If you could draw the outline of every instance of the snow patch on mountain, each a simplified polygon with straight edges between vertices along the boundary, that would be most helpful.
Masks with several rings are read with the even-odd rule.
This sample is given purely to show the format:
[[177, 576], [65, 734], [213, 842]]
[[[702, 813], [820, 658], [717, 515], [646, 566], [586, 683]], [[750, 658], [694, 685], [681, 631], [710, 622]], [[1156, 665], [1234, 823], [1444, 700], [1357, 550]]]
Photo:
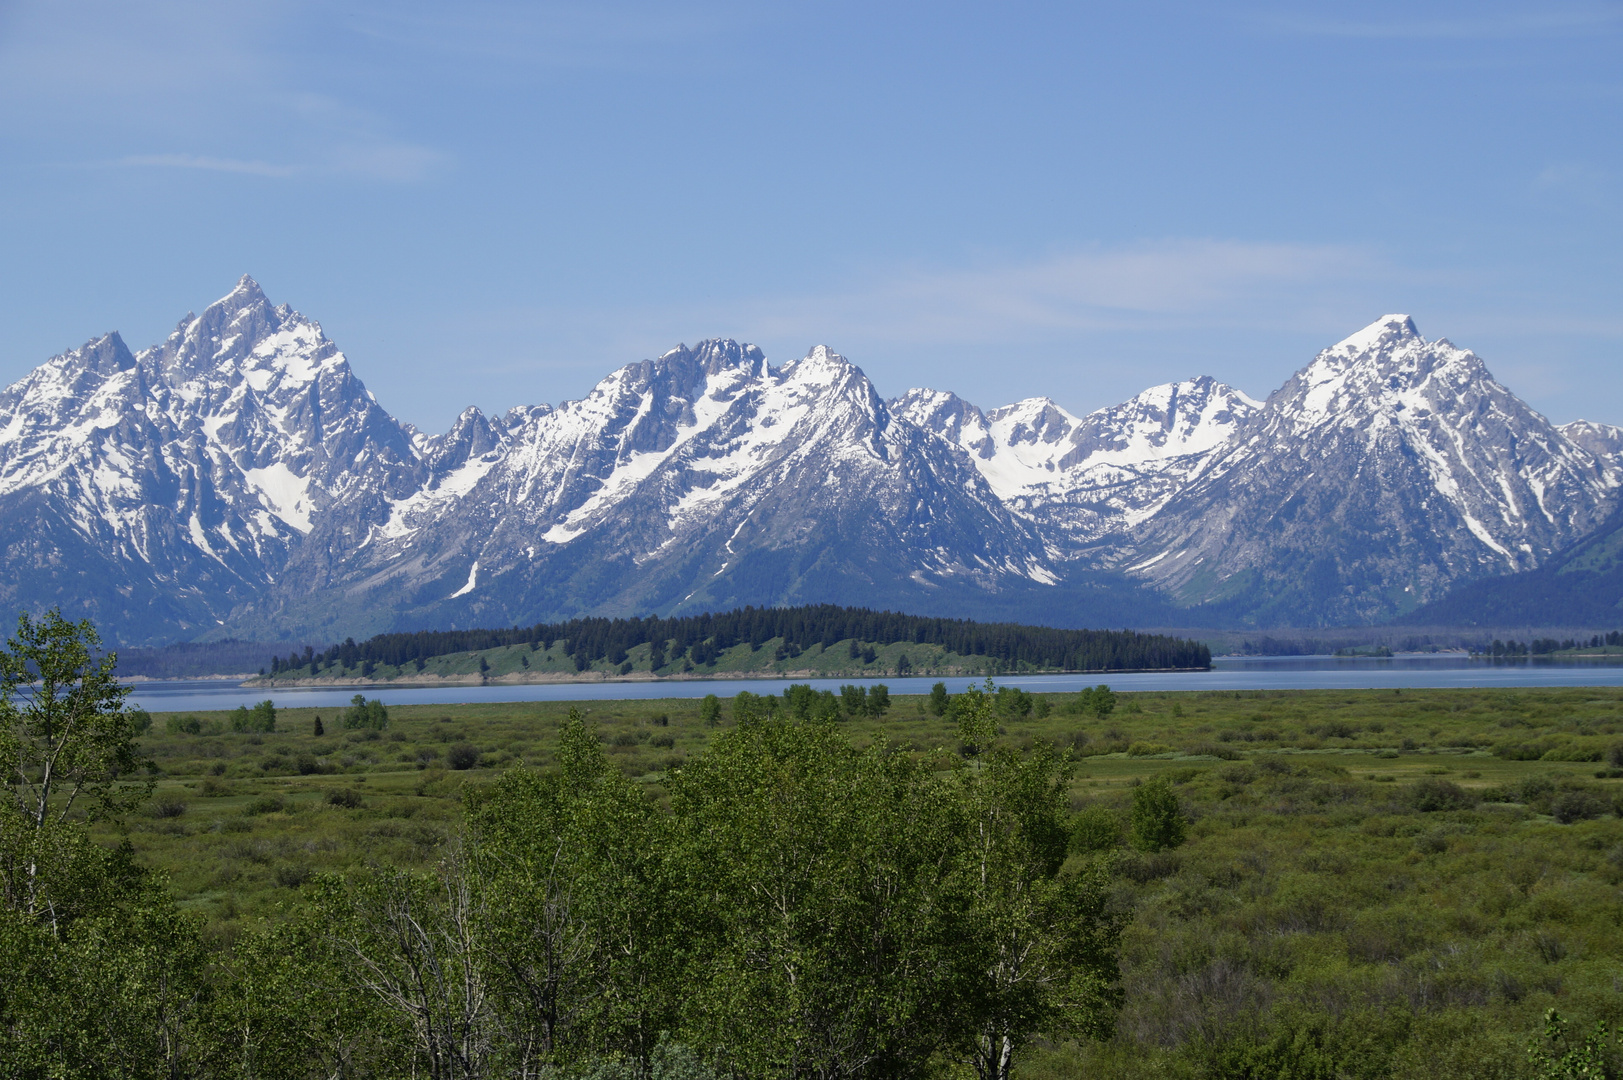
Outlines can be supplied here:
[[277, 517], [303, 533], [308, 533], [312, 530], [310, 489], [308, 480], [295, 474], [285, 462], [275, 461], [264, 467], [244, 470], [242, 475], [252, 489], [260, 495], [262, 501]]
[[940, 436], [963, 450], [1000, 499], [1028, 518], [1065, 533], [1069, 542], [1086, 542], [1129, 528], [1154, 514], [1187, 475], [1210, 453], [1224, 444], [1261, 405], [1243, 393], [1205, 376], [1150, 388], [1125, 402], [1077, 418], [1046, 397], [1033, 398], [984, 412], [951, 394], [915, 389], [890, 403], [896, 415]]

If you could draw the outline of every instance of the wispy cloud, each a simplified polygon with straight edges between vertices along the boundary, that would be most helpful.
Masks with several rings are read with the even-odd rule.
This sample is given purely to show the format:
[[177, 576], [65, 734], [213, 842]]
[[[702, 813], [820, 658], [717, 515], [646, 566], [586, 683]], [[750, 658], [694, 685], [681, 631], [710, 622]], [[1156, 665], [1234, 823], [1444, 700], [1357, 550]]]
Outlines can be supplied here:
[[503, 0], [471, 0], [454, 6], [401, 2], [359, 8], [347, 14], [345, 24], [352, 32], [392, 48], [480, 58], [489, 61], [570, 69], [646, 62], [649, 50], [692, 47], [773, 19], [776, 5], [719, 0], [651, 5], [633, 0], [595, 0], [591, 2], [510, 3]]
[[1299, 12], [1268, 13], [1256, 17], [1256, 22], [1265, 29], [1291, 35], [1340, 38], [1436, 40], [1507, 39], [1531, 37], [1561, 37], [1623, 28], [1623, 7], [1612, 3], [1563, 7], [1550, 4], [1537, 10], [1508, 12], [1483, 9], [1465, 17], [1435, 18], [1397, 16], [1385, 19], [1328, 18]]
[[1387, 268], [1373, 252], [1353, 246], [1250, 243], [1214, 240], [1180, 240], [1112, 249], [1102, 248], [965, 270], [917, 270], [880, 277], [867, 286], [827, 295], [791, 297], [756, 302], [748, 320], [772, 335], [815, 326], [858, 334], [871, 339], [915, 343], [995, 339], [1138, 326], [1151, 319], [1158, 324], [1227, 325], [1286, 314], [1278, 303], [1288, 297], [1285, 308], [1314, 303], [1322, 293], [1373, 280]]
[[113, 164], [121, 166], [188, 169], [274, 177], [288, 177], [296, 175], [302, 170], [298, 166], [282, 165], [259, 161], [219, 158], [196, 154], [170, 153], [164, 154], [130, 155], [116, 160]]
[[326, 163], [319, 168], [320, 172], [402, 183], [421, 181], [449, 161], [446, 155], [429, 147], [385, 140], [357, 140], [339, 144], [328, 153]]
[[1615, 174], [1583, 162], [1565, 161], [1549, 163], [1533, 177], [1532, 188], [1540, 195], [1579, 205], [1591, 210], [1612, 209], [1618, 205], [1618, 187]]
[[165, 153], [128, 155], [106, 163], [118, 167], [196, 170], [283, 179], [346, 176], [405, 183], [420, 180], [445, 161], [443, 155], [426, 147], [380, 141], [360, 141], [338, 145], [322, 151], [318, 160], [295, 164], [229, 158], [190, 153]]
[[[371, 84], [342, 65], [332, 65], [316, 43], [328, 40], [327, 28], [307, 0], [270, 0], [254, 5], [210, 4], [203, 0], [164, 0], [133, 6], [106, 0], [15, 0], [8, 19], [0, 21], [0, 135], [22, 135], [52, 146], [52, 160], [74, 159], [54, 147], [68, 140], [90, 151], [79, 161], [130, 168], [167, 169], [286, 179], [348, 178], [403, 183], [424, 180], [447, 161], [446, 153], [410, 137], [411, 116], [390, 114], [389, 96], [367, 91]], [[274, 161], [261, 156], [266, 145], [276, 146]], [[88, 156], [105, 152], [116, 147], [112, 160]]]

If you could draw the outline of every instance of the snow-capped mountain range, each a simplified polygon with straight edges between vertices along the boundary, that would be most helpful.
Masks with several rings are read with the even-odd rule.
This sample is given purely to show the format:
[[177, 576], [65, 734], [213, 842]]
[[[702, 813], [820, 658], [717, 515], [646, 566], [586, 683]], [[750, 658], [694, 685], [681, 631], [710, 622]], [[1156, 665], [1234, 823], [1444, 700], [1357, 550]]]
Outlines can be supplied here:
[[138, 355], [113, 333], [50, 360], [0, 395], [0, 597], [12, 607], [89, 616], [122, 643], [228, 636], [327, 638], [425, 626], [511, 625], [545, 618], [823, 601], [1073, 624], [1362, 621], [1403, 613], [1468, 579], [1528, 569], [1584, 536], [1615, 508], [1623, 481], [1623, 430], [1582, 421], [1558, 429], [1497, 384], [1474, 353], [1419, 335], [1407, 316], [1387, 316], [1322, 353], [1263, 403], [1206, 376], [1152, 388], [1119, 405], [1078, 417], [1041, 397], [985, 411], [949, 393], [918, 388], [886, 402], [857, 367], [825, 347], [777, 368], [756, 347], [715, 339], [613, 372], [582, 401], [518, 408], [496, 418], [468, 408], [446, 434], [428, 437], [387, 414], [313, 320], [274, 304], [246, 276], [232, 292]]

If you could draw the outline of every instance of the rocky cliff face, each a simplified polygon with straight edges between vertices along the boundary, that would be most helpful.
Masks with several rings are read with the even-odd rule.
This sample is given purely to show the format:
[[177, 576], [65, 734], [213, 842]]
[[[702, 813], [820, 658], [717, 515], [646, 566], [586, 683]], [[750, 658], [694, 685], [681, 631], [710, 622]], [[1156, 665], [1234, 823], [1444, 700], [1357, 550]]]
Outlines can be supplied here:
[[1561, 426], [1557, 429], [1570, 441], [1601, 459], [1616, 462], [1623, 457], [1623, 428], [1584, 420], [1579, 420]]
[[715, 339], [613, 372], [582, 401], [519, 408], [494, 418], [469, 408], [445, 435], [423, 435], [385, 413], [314, 321], [268, 300], [249, 278], [157, 346], [133, 355], [115, 333], [51, 360], [0, 395], [0, 600], [24, 610], [59, 604], [129, 643], [220, 634], [337, 637], [408, 626], [508, 624], [545, 618], [823, 601], [1077, 624], [1180, 620], [1339, 622], [1384, 618], [1436, 597], [1457, 581], [1532, 567], [1593, 529], [1611, 510], [1623, 480], [1623, 432], [1584, 421], [1557, 430], [1493, 380], [1478, 358], [1392, 315], [1325, 351], [1262, 404], [1206, 376], [1153, 388], [1120, 405], [1077, 418], [1043, 397], [985, 411], [948, 393], [916, 389], [886, 403], [857, 366], [823, 346], [779, 368], [752, 346]]

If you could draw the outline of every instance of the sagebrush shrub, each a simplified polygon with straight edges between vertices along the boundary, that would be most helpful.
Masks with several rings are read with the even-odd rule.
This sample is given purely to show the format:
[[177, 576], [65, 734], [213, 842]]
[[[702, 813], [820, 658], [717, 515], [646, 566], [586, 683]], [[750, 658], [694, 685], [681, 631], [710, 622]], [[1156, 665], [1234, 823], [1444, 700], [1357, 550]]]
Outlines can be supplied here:
[[1113, 849], [1121, 843], [1122, 823], [1120, 813], [1107, 806], [1095, 804], [1082, 810], [1073, 821], [1070, 847], [1073, 852], [1093, 852]]
[[1477, 797], [1453, 782], [1435, 777], [1424, 777], [1411, 786], [1406, 794], [1411, 807], [1421, 812], [1430, 812], [1473, 808], [1477, 803]]
[[1563, 824], [1570, 824], [1577, 821], [1598, 818], [1611, 811], [1610, 803], [1590, 791], [1576, 790], [1563, 793], [1554, 800], [1551, 807], [1551, 814]]
[[1177, 798], [1166, 781], [1158, 778], [1147, 782], [1134, 789], [1130, 821], [1130, 839], [1133, 846], [1141, 851], [1155, 852], [1178, 846], [1184, 841], [1186, 833], [1186, 820]]

